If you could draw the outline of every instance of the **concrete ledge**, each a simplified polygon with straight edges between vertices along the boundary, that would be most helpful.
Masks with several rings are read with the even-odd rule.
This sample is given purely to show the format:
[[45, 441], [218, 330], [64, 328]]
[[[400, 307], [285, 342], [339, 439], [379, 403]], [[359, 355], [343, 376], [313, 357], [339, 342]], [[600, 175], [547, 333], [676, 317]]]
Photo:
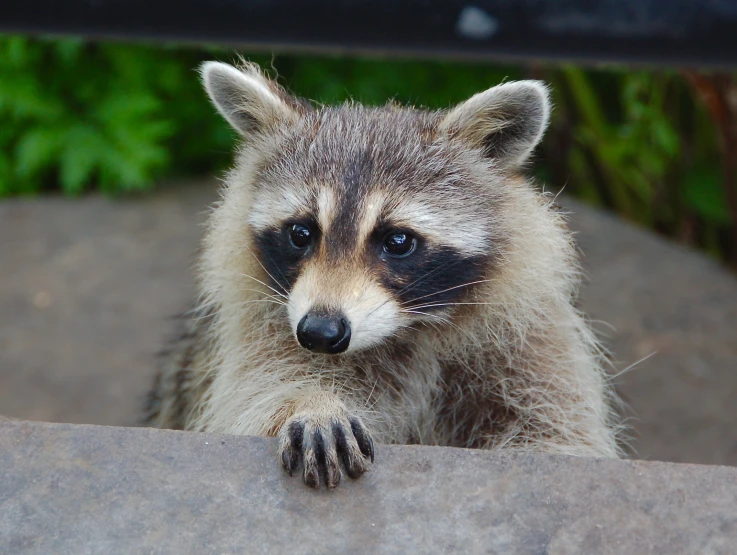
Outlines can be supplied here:
[[312, 490], [279, 469], [273, 440], [143, 429], [6, 421], [0, 423], [0, 553], [430, 553], [733, 553], [737, 542], [737, 468], [507, 454], [444, 448], [409, 446], [378, 446], [375, 468], [359, 481], [345, 480], [336, 491]]

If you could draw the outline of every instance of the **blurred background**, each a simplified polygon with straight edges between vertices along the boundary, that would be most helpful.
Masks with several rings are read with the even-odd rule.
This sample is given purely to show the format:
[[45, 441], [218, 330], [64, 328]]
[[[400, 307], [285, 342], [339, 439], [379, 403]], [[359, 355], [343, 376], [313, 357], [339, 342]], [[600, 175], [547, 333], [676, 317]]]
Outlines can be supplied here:
[[[552, 124], [532, 170], [552, 191], [560, 190], [600, 206], [737, 268], [737, 162], [732, 154], [737, 147], [737, 89], [730, 74], [671, 70], [636, 70], [616, 66], [586, 69], [562, 65], [497, 65], [486, 63], [250, 54], [242, 55], [258, 63], [294, 93], [321, 103], [341, 102], [350, 98], [368, 104], [384, 104], [389, 98], [405, 104], [435, 108], [447, 107], [505, 79], [538, 78], [551, 83], [555, 105]], [[4, 35], [0, 40], [0, 195], [4, 197], [60, 192], [71, 197], [98, 190], [111, 196], [154, 189], [163, 178], [218, 174], [228, 163], [234, 136], [204, 98], [196, 74], [197, 65], [205, 59], [236, 60], [236, 51], [220, 48], [187, 48], [174, 45], [156, 46], [70, 39], [46, 40]]]
[[323, 104], [351, 99], [368, 104], [399, 103], [445, 109], [505, 79], [536, 78], [550, 83], [555, 106], [551, 126], [530, 170], [542, 188], [558, 193], [576, 232], [586, 274], [581, 303], [612, 353], [611, 375], [623, 399], [634, 456], [663, 460], [737, 465], [737, 278], [737, 85], [731, 72], [546, 63], [499, 63], [381, 57], [269, 54], [224, 48], [0, 35], [0, 414], [36, 420], [135, 426], [156, 366], [155, 355], [175, 328], [169, 317], [186, 310], [194, 295], [191, 269], [207, 207], [216, 197], [217, 180], [231, 160], [235, 137], [208, 102], [199, 82], [197, 67], [204, 60], [236, 61], [238, 54], [256, 62], [293, 93]]

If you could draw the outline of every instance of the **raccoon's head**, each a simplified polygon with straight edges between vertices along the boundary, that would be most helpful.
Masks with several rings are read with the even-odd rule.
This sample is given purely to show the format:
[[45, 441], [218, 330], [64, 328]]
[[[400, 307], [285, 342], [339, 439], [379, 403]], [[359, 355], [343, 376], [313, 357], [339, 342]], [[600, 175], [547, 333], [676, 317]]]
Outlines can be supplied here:
[[492, 88], [447, 111], [433, 112], [393, 106], [370, 108], [352, 104], [335, 107], [314, 107], [290, 96], [251, 64], [238, 68], [210, 61], [201, 68], [205, 87], [216, 108], [244, 139], [238, 167], [230, 176], [228, 186], [249, 197], [242, 215], [249, 244], [274, 291], [286, 299], [287, 315], [297, 342], [313, 352], [336, 354], [369, 348], [418, 325], [453, 325], [448, 322], [459, 305], [480, 304], [474, 288], [487, 280], [506, 251], [508, 237], [497, 218], [508, 196], [504, 194], [542, 136], [548, 121], [549, 104], [546, 86], [536, 81], [509, 82]]

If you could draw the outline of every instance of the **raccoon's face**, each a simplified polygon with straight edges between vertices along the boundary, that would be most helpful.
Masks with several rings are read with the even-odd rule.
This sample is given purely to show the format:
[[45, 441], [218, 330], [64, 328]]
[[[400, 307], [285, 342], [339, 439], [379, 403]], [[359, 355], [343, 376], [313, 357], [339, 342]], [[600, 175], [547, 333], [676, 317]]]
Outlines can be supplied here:
[[485, 282], [505, 248], [506, 237], [494, 218], [504, 200], [505, 175], [522, 165], [543, 134], [549, 112], [546, 88], [531, 81], [504, 84], [479, 94], [449, 112], [431, 112], [393, 107], [372, 109], [355, 106], [315, 109], [290, 97], [252, 65], [239, 69], [215, 62], [203, 65], [203, 79], [210, 97], [223, 115], [246, 139], [246, 148], [259, 150], [259, 161], [250, 187], [251, 204], [247, 218], [257, 256], [275, 291], [287, 299], [288, 315], [296, 340], [310, 351], [333, 354], [355, 351], [379, 344], [417, 324], [445, 326], [458, 306], [479, 303], [473, 294], [477, 285]]

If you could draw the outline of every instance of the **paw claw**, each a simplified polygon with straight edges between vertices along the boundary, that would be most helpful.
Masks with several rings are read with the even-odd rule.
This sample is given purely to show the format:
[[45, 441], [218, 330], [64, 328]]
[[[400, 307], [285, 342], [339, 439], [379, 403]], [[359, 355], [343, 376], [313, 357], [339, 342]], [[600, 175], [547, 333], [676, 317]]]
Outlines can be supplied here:
[[304, 478], [304, 482], [309, 486], [315, 488], [319, 488], [319, 473], [317, 465], [305, 466]]
[[292, 450], [287, 450], [285, 449], [282, 453], [282, 462], [283, 466], [290, 476], [293, 476], [293, 473], [296, 469], [299, 462], [299, 452]]
[[340, 469], [336, 466], [328, 465], [326, 468], [325, 479], [327, 488], [332, 489], [336, 487], [340, 484], [341, 478], [341, 473]]
[[375, 456], [374, 451], [374, 444], [373, 440], [370, 436], [366, 436], [368, 442], [368, 446], [367, 447], [369, 453], [369, 457], [372, 464], [374, 461]]

